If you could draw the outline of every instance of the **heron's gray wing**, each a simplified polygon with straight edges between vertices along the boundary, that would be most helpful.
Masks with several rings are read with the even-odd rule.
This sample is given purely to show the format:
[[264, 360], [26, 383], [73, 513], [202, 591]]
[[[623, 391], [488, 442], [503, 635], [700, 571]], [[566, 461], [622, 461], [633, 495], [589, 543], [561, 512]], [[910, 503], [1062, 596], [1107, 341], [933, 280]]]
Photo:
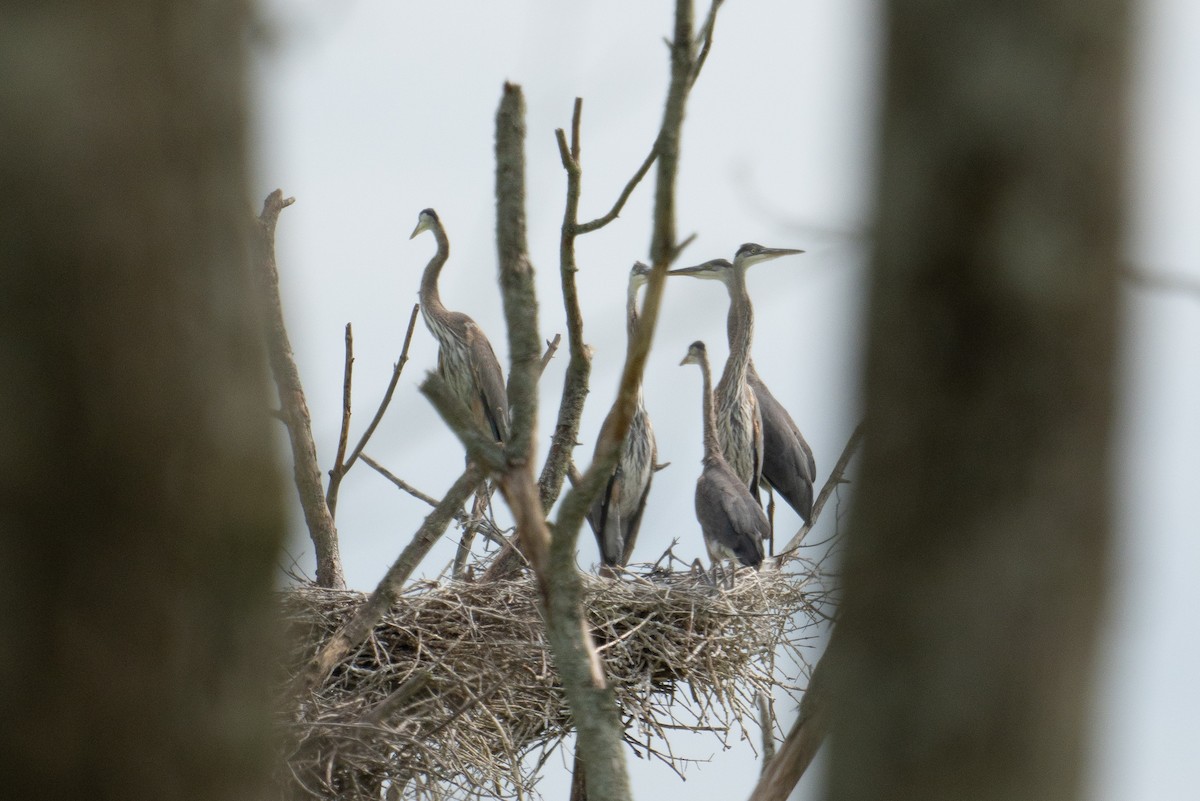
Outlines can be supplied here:
[[632, 554], [640, 527], [643, 513], [652, 482], [657, 454], [655, 441], [651, 430], [649, 433], [650, 443], [649, 464], [650, 468], [647, 472], [645, 483], [641, 491], [635, 510], [626, 523], [623, 540], [623, 550], [620, 565], [627, 565]]
[[706, 466], [697, 484], [696, 511], [706, 538], [719, 545], [721, 550], [734, 554], [743, 565], [754, 566], [760, 565], [764, 558], [763, 539], [769, 534], [769, 523], [761, 507], [753, 498], [744, 484], [724, 464], [711, 464]]
[[815, 463], [811, 450], [788, 412], [771, 393], [755, 372], [749, 372], [748, 381], [757, 398], [763, 428], [763, 479], [772, 486], [806, 522], [810, 517], [813, 503], [813, 485], [815, 478]]
[[623, 488], [619, 469], [615, 469], [609, 478], [599, 497], [594, 502], [587, 516], [597, 540], [602, 563], [610, 566], [625, 563], [620, 559], [625, 548], [620, 525], [613, 525], [612, 515], [616, 512]]
[[507, 442], [509, 437], [509, 410], [505, 384], [503, 374], [491, 344], [478, 326], [468, 318], [465, 330], [470, 363], [480, 395], [485, 418], [498, 442]]
[[[588, 522], [596, 538], [603, 565], [615, 565], [620, 556], [622, 548], [620, 543], [607, 542], [613, 537], [605, 536], [609, 526], [609, 517], [615, 503], [619, 500], [620, 492], [619, 459], [600, 493], [593, 501], [586, 516]], [[605, 441], [611, 418], [611, 411], [602, 423], [593, 452], [593, 462], [601, 445]]]

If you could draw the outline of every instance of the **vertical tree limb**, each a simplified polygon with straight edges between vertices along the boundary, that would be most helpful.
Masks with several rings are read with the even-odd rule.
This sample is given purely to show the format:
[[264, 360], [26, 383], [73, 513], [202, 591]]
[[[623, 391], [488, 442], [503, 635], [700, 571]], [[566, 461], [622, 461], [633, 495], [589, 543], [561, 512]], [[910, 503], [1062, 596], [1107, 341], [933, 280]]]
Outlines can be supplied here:
[[962, 0], [951, 5], [911, 0], [888, 3], [884, 101], [865, 381], [868, 430], [844, 564], [843, 606], [837, 624], [847, 643], [837, 666], [828, 794], [842, 801], [865, 799], [1072, 799], [1080, 796], [1087, 712], [1109, 553], [1112, 497], [1110, 437], [1114, 403], [1114, 361], [1123, 205], [1126, 41], [1130, 27], [1127, 0], [998, 4], [984, 0]]
[[0, 403], [0, 772], [6, 797], [44, 801], [264, 801], [272, 798], [271, 674], [277, 625], [272, 585], [284, 528], [282, 475], [275, 454], [255, 289], [251, 217], [246, 213], [249, 2], [227, 0], [202, 3], [68, 0], [5, 5], [0, 38]]
[[285, 326], [279, 290], [279, 277], [276, 262], [274, 236], [280, 212], [295, 201], [277, 189], [266, 198], [258, 223], [258, 244], [259, 274], [268, 322], [267, 347], [270, 364], [277, 385], [281, 416], [287, 427], [293, 455], [293, 474], [310, 538], [314, 544], [316, 559], [316, 584], [323, 587], [343, 588], [345, 584], [334, 522], [326, 501], [312, 433], [310, 416]]
[[344, 463], [348, 441], [352, 407], [352, 376], [354, 358], [353, 351], [353, 337], [351, 323], [345, 325], [345, 346], [343, 392], [342, 417], [336, 454], [334, 464], [330, 471], [330, 481], [325, 498], [331, 519], [336, 520], [337, 493], [334, 483], [334, 476], [343, 477], [345, 470]]

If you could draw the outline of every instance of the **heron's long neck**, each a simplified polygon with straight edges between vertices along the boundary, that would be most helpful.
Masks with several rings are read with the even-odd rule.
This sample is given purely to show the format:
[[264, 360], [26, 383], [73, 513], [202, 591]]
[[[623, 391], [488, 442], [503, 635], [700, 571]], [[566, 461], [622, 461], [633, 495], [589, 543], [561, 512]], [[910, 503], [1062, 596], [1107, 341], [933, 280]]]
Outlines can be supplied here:
[[717, 433], [716, 415], [712, 384], [711, 370], [706, 356], [702, 356], [699, 363], [703, 378], [703, 388], [702, 405], [704, 457], [705, 461], [716, 460], [722, 455]]
[[752, 346], [754, 323], [753, 310], [745, 283], [745, 269], [734, 268], [727, 284], [730, 300], [730, 304], [727, 319], [727, 335], [729, 347], [729, 355], [722, 378], [722, 385], [742, 386], [745, 382]]
[[424, 314], [436, 317], [445, 314], [446, 310], [440, 298], [438, 283], [440, 273], [449, 256], [449, 246], [448, 239], [440, 224], [431, 227], [437, 243], [437, 251], [426, 267], [422, 279], [419, 294]]

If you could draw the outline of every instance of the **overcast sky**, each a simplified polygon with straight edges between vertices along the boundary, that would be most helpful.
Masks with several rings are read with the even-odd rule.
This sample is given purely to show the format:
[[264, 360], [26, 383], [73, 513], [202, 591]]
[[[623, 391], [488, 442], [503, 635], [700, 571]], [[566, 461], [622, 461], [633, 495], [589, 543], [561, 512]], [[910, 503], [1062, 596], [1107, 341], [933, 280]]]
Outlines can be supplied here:
[[[256, 195], [280, 187], [298, 200], [280, 219], [277, 243], [289, 329], [308, 396], [321, 464], [331, 464], [340, 419], [343, 325], [353, 322], [355, 335], [355, 438], [369, 418], [392, 372], [422, 270], [436, 247], [430, 235], [408, 240], [420, 209], [434, 206], [447, 228], [453, 251], [440, 285], [446, 306], [470, 314], [489, 335], [503, 365], [508, 360], [494, 266], [493, 119], [505, 79], [522, 85], [526, 96], [529, 240], [538, 279], [542, 336], [565, 333], [557, 273], [557, 244], [565, 183], [552, 132], [569, 124], [573, 98], [584, 97], [582, 219], [603, 214], [647, 152], [658, 124], [667, 81], [668, 2], [442, 2], [268, 0], [256, 84]], [[753, 268], [748, 279], [756, 310], [755, 358], [759, 371], [812, 443], [822, 482], [859, 418], [857, 397], [861, 310], [879, 65], [879, 7], [869, 0], [736, 0], [721, 10], [714, 49], [689, 103], [679, 184], [678, 231], [699, 235], [684, 262], [731, 256], [742, 241], [806, 249], [806, 254]], [[1194, 485], [1200, 474], [1200, 297], [1130, 286], [1126, 294], [1119, 463], [1116, 589], [1097, 697], [1092, 799], [1191, 798], [1200, 784], [1200, 699], [1195, 610], [1200, 604], [1200, 501]], [[1191, 0], [1155, 0], [1139, 5], [1134, 84], [1130, 261], [1153, 271], [1200, 279], [1200, 100], [1200, 7]], [[677, 366], [691, 340], [704, 339], [716, 365], [725, 359], [725, 291], [716, 283], [688, 281], [670, 285], [647, 371], [646, 400], [667, 469], [656, 476], [634, 559], [654, 560], [676, 536], [686, 558], [704, 554], [691, 500], [701, 454], [698, 371]], [[596, 349], [592, 387], [576, 456], [585, 462], [614, 393], [624, 349], [623, 295], [629, 265], [648, 256], [652, 181], [646, 181], [615, 224], [578, 242], [579, 280], [588, 343]], [[462, 451], [415, 387], [436, 360], [436, 343], [421, 325], [395, 400], [367, 452], [427, 494], [441, 496], [462, 469]], [[343, 483], [337, 517], [347, 578], [356, 589], [371, 589], [428, 511], [362, 464]], [[686, 790], [694, 799], [740, 797], [758, 771], [746, 746], [726, 752], [699, 738], [681, 750], [713, 761], [690, 772]], [[566, 359], [562, 351], [542, 382], [541, 443], [549, 441]], [[633, 760], [634, 788], [639, 797], [680, 789], [674, 773]], [[291, 549], [311, 573], [311, 547], [295, 514]], [[453, 555], [449, 541], [428, 557], [424, 571], [436, 575]], [[580, 538], [582, 567], [598, 559], [587, 529]], [[777, 528], [789, 535], [800, 522], [784, 505]], [[547, 797], [563, 792], [562, 776], [548, 777]], [[831, 508], [821, 522], [826, 534], [837, 521]]]

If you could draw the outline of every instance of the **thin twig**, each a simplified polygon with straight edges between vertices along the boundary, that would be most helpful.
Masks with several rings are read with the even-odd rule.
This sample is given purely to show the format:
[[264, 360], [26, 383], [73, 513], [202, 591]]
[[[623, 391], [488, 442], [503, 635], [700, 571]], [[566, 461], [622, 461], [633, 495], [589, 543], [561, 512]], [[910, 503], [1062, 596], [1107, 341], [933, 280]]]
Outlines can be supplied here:
[[[364, 462], [399, 489], [433, 507], [437, 506], [438, 500], [421, 491], [395, 475], [364, 452], [361, 457]], [[509, 545], [509, 540], [493, 521], [485, 518], [479, 522], [479, 529], [490, 541], [502, 547]], [[455, 511], [454, 520], [465, 526], [469, 521], [469, 515], [460, 509]]]
[[[336, 485], [345, 473], [344, 461], [346, 452], [351, 416], [352, 370], [354, 360], [352, 327], [349, 321], [345, 327], [345, 345], [342, 420], [334, 466], [330, 471], [330, 480], [326, 493], [326, 501], [331, 518], [336, 519], [337, 490]], [[336, 484], [333, 476], [338, 476]]]
[[860, 445], [864, 429], [864, 423], [859, 423], [854, 430], [827, 481], [818, 496], [809, 519], [788, 542], [781, 551], [780, 556], [784, 556], [799, 547], [807, 535], [815, 525], [818, 518], [826, 503], [838, 486], [844, 483], [844, 475], [852, 458]]
[[556, 333], [553, 339], [547, 342], [547, 348], [542, 357], [541, 362], [541, 372], [543, 372], [555, 355], [561, 342], [561, 334]]
[[574, 228], [574, 234], [587, 234], [604, 227], [617, 218], [634, 190], [647, 173], [658, 157], [659, 153], [658, 144], [656, 140], [647, 156], [634, 174], [629, 180], [612, 207], [605, 215], [587, 222], [578, 224]]
[[[326, 501], [332, 510], [336, 505], [341, 481], [358, 459], [367, 443], [380, 423], [391, 401], [403, 369], [408, 360], [408, 354], [419, 310], [419, 304], [414, 304], [399, 358], [393, 367], [393, 372], [385, 393], [370, 423], [344, 464], [339, 461], [329, 473], [329, 484], [326, 495]], [[344, 407], [348, 409], [348, 393]], [[343, 439], [348, 428], [343, 428]], [[344, 419], [344, 426], [348, 419], [348, 413]], [[347, 324], [347, 335], [349, 338], [349, 324]]]
[[284, 321], [279, 288], [279, 277], [275, 253], [275, 231], [280, 212], [295, 201], [284, 197], [278, 188], [267, 197], [258, 220], [259, 242], [259, 274], [263, 300], [270, 323], [267, 338], [268, 355], [280, 399], [280, 410], [288, 431], [293, 455], [293, 473], [305, 520], [316, 553], [316, 583], [321, 587], [340, 588], [345, 586], [338, 545], [336, 529], [322, 489], [321, 475], [311, 428], [311, 419]]
[[577, 440], [591, 372], [591, 353], [583, 339], [583, 321], [575, 276], [578, 271], [575, 254], [576, 226], [582, 178], [580, 130], [581, 126], [582, 100], [576, 97], [573, 109], [571, 143], [567, 142], [562, 128], [555, 131], [562, 164], [567, 174], [566, 200], [560, 231], [560, 281], [563, 304], [566, 316], [569, 359], [564, 378], [555, 428], [538, 482], [539, 494], [543, 509], [548, 512], [561, 492], [565, 469]]
[[695, 62], [690, 81], [694, 84], [700, 73], [706, 61], [712, 46], [716, 15], [724, 0], [713, 0], [708, 13], [698, 36], [698, 53], [695, 58]]
[[814, 668], [807, 688], [800, 702], [799, 714], [778, 752], [764, 770], [748, 801], [786, 801], [820, 748], [829, 727], [831, 698], [830, 673], [837, 668], [829, 666], [838, 658], [837, 631], [835, 627], [825, 652]]

